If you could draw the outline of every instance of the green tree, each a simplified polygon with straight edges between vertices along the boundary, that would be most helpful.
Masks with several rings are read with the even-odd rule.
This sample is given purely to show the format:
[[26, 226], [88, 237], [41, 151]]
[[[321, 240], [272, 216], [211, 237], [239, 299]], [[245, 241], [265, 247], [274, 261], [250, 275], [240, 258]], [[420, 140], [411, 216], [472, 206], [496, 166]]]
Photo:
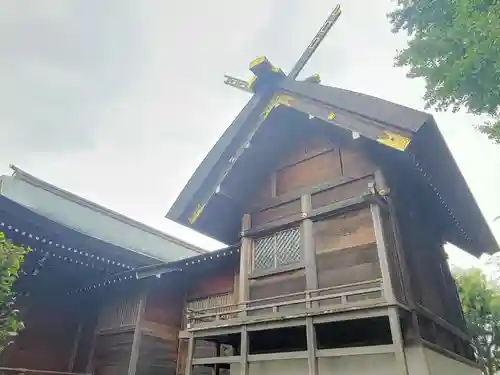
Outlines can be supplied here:
[[19, 311], [15, 309], [15, 297], [13, 289], [13, 285], [17, 278], [19, 270], [24, 260], [24, 255], [31, 250], [15, 245], [7, 241], [4, 233], [0, 232], [0, 351], [2, 351], [5, 347], [11, 343], [13, 339], [23, 327], [23, 325], [19, 318]]
[[410, 37], [407, 47], [398, 53], [396, 60], [396, 66], [409, 68], [408, 77], [413, 78], [422, 77], [426, 83], [426, 91], [424, 98], [427, 108], [432, 107], [439, 111], [451, 108], [456, 111], [464, 107], [470, 112], [479, 115], [489, 115], [492, 120], [480, 126], [480, 130], [488, 135], [494, 141], [500, 144], [500, 3], [496, 0], [398, 0], [396, 9], [388, 15], [394, 32], [406, 31]]
[[495, 284], [490, 284], [482, 271], [478, 269], [471, 269], [466, 271], [462, 270], [457, 270], [454, 272], [460, 299], [468, 329], [472, 337], [472, 344], [477, 358], [485, 375], [492, 375], [500, 370], [500, 292]]

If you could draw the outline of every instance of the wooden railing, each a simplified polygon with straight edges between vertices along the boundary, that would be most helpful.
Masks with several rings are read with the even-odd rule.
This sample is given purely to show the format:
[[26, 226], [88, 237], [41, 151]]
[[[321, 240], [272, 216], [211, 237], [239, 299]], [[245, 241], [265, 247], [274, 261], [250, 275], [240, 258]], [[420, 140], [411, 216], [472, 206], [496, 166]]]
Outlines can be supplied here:
[[0, 367], [0, 375], [22, 375], [26, 374], [47, 375], [92, 375], [92, 373], [82, 373], [62, 372], [55, 371], [39, 370], [34, 369], [16, 368], [4, 367]]
[[228, 304], [209, 307], [199, 309], [187, 307], [186, 312], [186, 316], [187, 328], [189, 329], [196, 325], [204, 323], [216, 323], [246, 316], [250, 317], [261, 316], [268, 314], [276, 315], [282, 312], [286, 309], [286, 313], [290, 313], [290, 308], [295, 307], [292, 312], [306, 312], [314, 309], [319, 311], [324, 310], [330, 311], [338, 309], [342, 309], [361, 304], [380, 302], [383, 298], [382, 279], [373, 280], [338, 286], [305, 291], [272, 297], [251, 300], [240, 303]]

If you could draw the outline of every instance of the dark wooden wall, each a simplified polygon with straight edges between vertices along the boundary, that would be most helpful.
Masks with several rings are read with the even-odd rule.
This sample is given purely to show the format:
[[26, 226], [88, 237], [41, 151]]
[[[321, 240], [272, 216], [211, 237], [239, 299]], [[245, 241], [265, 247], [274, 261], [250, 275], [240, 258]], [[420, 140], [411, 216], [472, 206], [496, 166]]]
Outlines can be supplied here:
[[[349, 198], [358, 197], [368, 192], [368, 185], [376, 168], [374, 164], [357, 149], [357, 143], [353, 140], [343, 139], [340, 145], [324, 134], [318, 135], [311, 134], [303, 139], [293, 152], [284, 156], [278, 167], [269, 177], [253, 204], [254, 209], [251, 213], [251, 224], [254, 229], [272, 222], [299, 214], [301, 210], [300, 195], [311, 194], [312, 209], [320, 208]], [[320, 288], [380, 278], [380, 271], [370, 210], [364, 210], [314, 222], [314, 234], [316, 246], [319, 284]], [[287, 272], [260, 277], [255, 277], [250, 280], [250, 299], [257, 299], [304, 291], [306, 287], [305, 270], [302, 268]]]
[[314, 240], [316, 252], [319, 288], [333, 287], [373, 280], [380, 278], [381, 274], [371, 213], [369, 208], [353, 211], [337, 216], [314, 222]]
[[126, 374], [128, 371], [134, 338], [134, 332], [140, 312], [140, 307], [141, 291], [138, 285], [130, 285], [113, 288], [104, 292], [100, 306], [95, 333], [93, 356], [90, 368], [94, 371], [96, 375], [109, 375]]
[[22, 318], [26, 327], [20, 334], [15, 341], [2, 355], [2, 366], [66, 372], [71, 367], [72, 355], [78, 323], [78, 315], [67, 306], [60, 302], [46, 303], [39, 301], [22, 308]]
[[407, 185], [400, 179], [398, 184], [393, 184], [392, 194], [397, 218], [403, 254], [408, 272], [411, 296], [416, 303], [457, 327], [465, 331], [465, 325], [456, 290], [456, 286], [450, 272], [443, 246], [444, 242], [442, 238], [440, 223], [436, 221], [431, 211], [425, 209], [425, 196], [417, 193], [415, 185]]
[[144, 314], [140, 322], [141, 335], [136, 375], [174, 375], [176, 371], [176, 365], [179, 341], [178, 337], [181, 326], [184, 304], [185, 291], [181, 286], [184, 284], [175, 278], [169, 278], [165, 280], [155, 280], [148, 289]]

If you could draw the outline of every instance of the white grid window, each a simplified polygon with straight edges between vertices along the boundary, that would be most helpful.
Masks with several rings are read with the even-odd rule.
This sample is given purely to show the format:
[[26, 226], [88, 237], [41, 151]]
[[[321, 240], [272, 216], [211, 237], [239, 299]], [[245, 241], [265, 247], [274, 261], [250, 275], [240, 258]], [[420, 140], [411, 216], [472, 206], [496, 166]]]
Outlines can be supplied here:
[[254, 240], [253, 251], [253, 271], [256, 272], [268, 271], [281, 268], [288, 265], [301, 262], [300, 237], [299, 228], [293, 228], [291, 229], [284, 230], [265, 237], [259, 238]]

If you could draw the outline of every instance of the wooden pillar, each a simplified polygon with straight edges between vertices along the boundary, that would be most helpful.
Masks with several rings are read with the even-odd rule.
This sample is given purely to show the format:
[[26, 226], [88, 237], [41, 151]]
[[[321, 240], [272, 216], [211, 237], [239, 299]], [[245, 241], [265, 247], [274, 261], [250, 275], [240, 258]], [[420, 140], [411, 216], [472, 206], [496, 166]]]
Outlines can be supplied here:
[[240, 353], [240, 375], [249, 375], [248, 353], [249, 349], [249, 345], [248, 340], [249, 340], [247, 326], [243, 325], [241, 329]]
[[313, 232], [313, 222], [309, 217], [312, 209], [311, 204], [311, 195], [305, 195], [301, 197], [301, 210], [303, 218], [300, 227], [302, 253], [304, 258], [306, 277], [306, 290], [313, 290], [318, 289], [318, 283], [316, 259]]
[[142, 338], [142, 333], [141, 328], [142, 322], [144, 315], [146, 302], [147, 292], [143, 291], [140, 296], [137, 316], [134, 333], [129, 364], [128, 369], [128, 375], [135, 375], [137, 367], [139, 356], [139, 351]]
[[415, 308], [415, 300], [412, 291], [412, 286], [411, 275], [408, 266], [408, 264], [403, 246], [400, 229], [399, 230], [400, 226], [396, 212], [395, 202], [389, 197], [388, 202], [389, 214], [391, 222], [391, 227], [394, 233], [394, 237], [397, 254], [398, 254], [399, 266], [401, 269], [402, 282], [404, 291], [406, 296], [406, 302], [410, 308]]
[[[219, 375], [220, 371], [220, 365], [219, 363], [215, 363], [213, 369], [213, 374], [215, 375]], [[216, 342], [216, 357], [220, 357], [221, 355], [221, 344], [218, 342]]]
[[318, 362], [316, 354], [317, 345], [316, 342], [316, 334], [313, 323], [312, 317], [306, 317], [306, 331], [307, 343], [308, 365], [308, 375], [318, 375]]
[[[244, 308], [243, 304], [249, 299], [249, 292], [248, 277], [250, 270], [251, 256], [252, 248], [252, 239], [246, 236], [246, 232], [250, 229], [251, 225], [251, 218], [249, 214], [244, 214], [242, 222], [242, 236], [240, 252], [239, 284], [239, 288], [238, 301]], [[246, 315], [246, 312], [242, 313]]]
[[192, 375], [193, 365], [192, 366], [194, 351], [195, 338], [193, 334], [194, 333], [189, 333], [188, 344], [185, 366], [185, 375]]
[[84, 317], [80, 317], [78, 324], [75, 331], [75, 335], [70, 359], [68, 365], [68, 372], [73, 372], [74, 370], [75, 362], [78, 351], [80, 341], [82, 332], [83, 321]]
[[408, 371], [405, 353], [404, 348], [403, 337], [399, 318], [397, 308], [393, 307], [388, 310], [391, 333], [392, 338], [395, 352], [396, 360], [398, 366], [401, 370], [403, 375], [409, 375]]
[[381, 207], [377, 204], [373, 203], [371, 206], [371, 210], [376, 240], [377, 250], [382, 278], [382, 284], [384, 297], [388, 303], [395, 303], [396, 301], [392, 284], [388, 260], [387, 246], [385, 237], [381, 212]]

